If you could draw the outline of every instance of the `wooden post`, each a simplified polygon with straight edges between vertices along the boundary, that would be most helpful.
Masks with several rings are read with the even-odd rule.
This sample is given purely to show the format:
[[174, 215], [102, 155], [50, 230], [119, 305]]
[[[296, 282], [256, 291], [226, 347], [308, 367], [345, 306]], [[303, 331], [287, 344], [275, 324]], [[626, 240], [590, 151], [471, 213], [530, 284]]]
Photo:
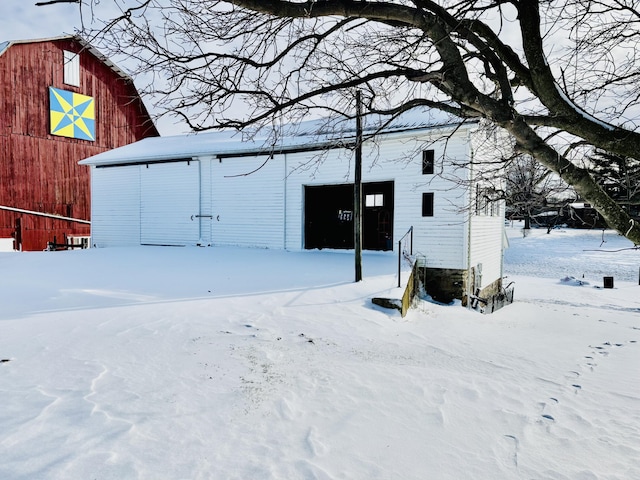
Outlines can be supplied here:
[[356, 140], [355, 161], [354, 184], [354, 237], [355, 259], [355, 281], [358, 282], [362, 280], [362, 148], [361, 95], [360, 91], [356, 89]]

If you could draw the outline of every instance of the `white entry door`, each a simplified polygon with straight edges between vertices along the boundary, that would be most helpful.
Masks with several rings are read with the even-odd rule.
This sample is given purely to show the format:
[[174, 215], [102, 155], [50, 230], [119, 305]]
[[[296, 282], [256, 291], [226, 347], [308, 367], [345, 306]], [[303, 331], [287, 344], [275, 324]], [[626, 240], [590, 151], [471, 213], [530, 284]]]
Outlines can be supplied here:
[[193, 160], [179, 162], [150, 164], [140, 166], [141, 196], [141, 245], [173, 245], [180, 246], [197, 244], [200, 238], [200, 181], [199, 162]]

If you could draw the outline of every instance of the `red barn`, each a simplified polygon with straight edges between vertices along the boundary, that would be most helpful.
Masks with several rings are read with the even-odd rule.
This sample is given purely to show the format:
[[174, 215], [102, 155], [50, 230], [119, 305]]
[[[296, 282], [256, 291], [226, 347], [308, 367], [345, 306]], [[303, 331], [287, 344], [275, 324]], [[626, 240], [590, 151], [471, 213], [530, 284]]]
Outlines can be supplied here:
[[132, 79], [80, 37], [66, 36], [57, 38], [0, 43], [0, 239], [13, 238], [15, 250], [44, 250], [54, 239], [61, 244], [68, 237], [88, 237], [90, 233], [90, 173], [87, 167], [78, 165], [79, 160], [158, 134], [156, 129], [133, 83]]

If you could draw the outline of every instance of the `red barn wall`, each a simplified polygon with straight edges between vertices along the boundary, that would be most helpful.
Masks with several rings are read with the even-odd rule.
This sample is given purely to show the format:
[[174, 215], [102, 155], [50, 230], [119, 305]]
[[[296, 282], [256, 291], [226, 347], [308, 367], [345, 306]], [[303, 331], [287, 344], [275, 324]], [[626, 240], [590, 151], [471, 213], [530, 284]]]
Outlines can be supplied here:
[[[0, 205], [81, 219], [90, 220], [90, 167], [78, 165], [78, 160], [158, 134], [132, 82], [126, 77], [120, 75], [88, 50], [77, 39], [67, 38], [48, 41], [12, 44], [0, 57]], [[95, 142], [50, 135], [49, 104], [49, 86], [93, 97], [96, 109]], [[42, 250], [56, 237], [59, 242], [66, 236], [89, 236], [89, 225], [34, 216], [0, 210], [0, 239], [16, 235], [16, 220], [20, 218], [21, 228], [22, 250]], [[63, 49], [80, 54], [80, 88], [65, 84], [63, 77]]]

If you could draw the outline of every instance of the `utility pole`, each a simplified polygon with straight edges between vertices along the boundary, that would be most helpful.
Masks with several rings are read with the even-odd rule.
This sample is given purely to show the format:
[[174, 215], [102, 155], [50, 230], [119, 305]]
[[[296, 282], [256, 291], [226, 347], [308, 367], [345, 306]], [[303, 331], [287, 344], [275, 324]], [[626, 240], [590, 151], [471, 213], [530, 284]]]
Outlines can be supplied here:
[[360, 90], [356, 90], [356, 138], [355, 161], [354, 184], [354, 237], [355, 259], [355, 281], [358, 282], [362, 280], [362, 185], [362, 139], [363, 135], [362, 130], [362, 121], [361, 94]]

